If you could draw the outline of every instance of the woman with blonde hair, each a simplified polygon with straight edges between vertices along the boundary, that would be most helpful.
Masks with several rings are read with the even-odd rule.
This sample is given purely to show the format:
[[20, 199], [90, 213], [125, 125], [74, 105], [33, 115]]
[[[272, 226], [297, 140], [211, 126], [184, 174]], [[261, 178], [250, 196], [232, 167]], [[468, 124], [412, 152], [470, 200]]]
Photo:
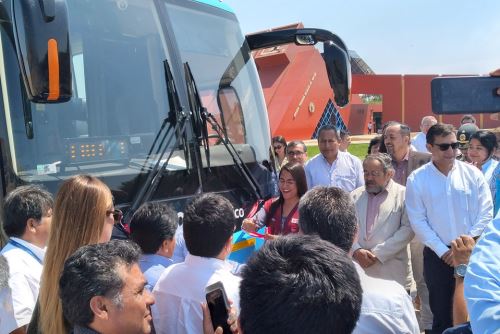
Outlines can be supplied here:
[[95, 177], [87, 175], [76, 175], [63, 183], [56, 197], [52, 222], [41, 280], [38, 304], [27, 333], [60, 334], [70, 333], [71, 329], [63, 316], [61, 302], [59, 295], [59, 278], [66, 259], [80, 247], [86, 245], [106, 242], [110, 240], [113, 226], [115, 213], [111, 191], [104, 183]]

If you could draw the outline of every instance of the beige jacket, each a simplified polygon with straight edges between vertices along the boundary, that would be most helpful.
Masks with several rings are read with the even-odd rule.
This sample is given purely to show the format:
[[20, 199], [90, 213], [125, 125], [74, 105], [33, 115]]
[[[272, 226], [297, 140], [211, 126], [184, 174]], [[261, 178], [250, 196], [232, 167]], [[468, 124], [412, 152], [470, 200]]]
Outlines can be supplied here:
[[364, 269], [367, 275], [378, 278], [394, 280], [408, 289], [411, 284], [411, 266], [409, 258], [408, 245], [414, 236], [414, 233], [411, 228], [405, 208], [405, 187], [398, 184], [394, 181], [390, 180], [386, 188], [388, 195], [384, 202], [380, 206], [378, 218], [374, 223], [373, 229], [370, 238], [367, 238], [366, 231], [366, 218], [368, 202], [368, 196], [364, 186], [352, 191], [351, 196], [355, 204], [358, 218], [358, 239], [354, 244], [352, 250], [354, 251], [359, 248], [367, 249], [376, 255], [379, 261], [373, 265]]

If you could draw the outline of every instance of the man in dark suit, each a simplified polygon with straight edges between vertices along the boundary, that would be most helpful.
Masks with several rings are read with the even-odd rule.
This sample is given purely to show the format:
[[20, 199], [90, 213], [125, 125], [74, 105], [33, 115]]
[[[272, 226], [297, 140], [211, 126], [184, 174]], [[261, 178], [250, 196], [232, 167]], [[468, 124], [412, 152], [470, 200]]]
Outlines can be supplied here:
[[391, 156], [395, 173], [393, 180], [401, 185], [405, 186], [407, 177], [417, 168], [430, 161], [431, 153], [419, 152], [411, 150], [410, 129], [407, 125], [396, 122], [391, 122], [386, 127], [383, 134], [384, 143], [388, 152]]
[[[408, 177], [412, 172], [430, 161], [431, 153], [418, 152], [411, 149], [410, 129], [407, 125], [397, 122], [390, 122], [385, 127], [383, 134], [383, 140], [388, 154], [390, 154], [395, 172], [393, 178], [394, 181], [406, 187], [406, 181]], [[418, 299], [420, 300], [420, 322], [422, 325], [422, 330], [428, 330], [432, 328], [432, 314], [429, 304], [429, 295], [423, 275], [423, 251], [424, 245], [414, 238], [410, 244], [411, 258], [413, 277], [416, 283]]]

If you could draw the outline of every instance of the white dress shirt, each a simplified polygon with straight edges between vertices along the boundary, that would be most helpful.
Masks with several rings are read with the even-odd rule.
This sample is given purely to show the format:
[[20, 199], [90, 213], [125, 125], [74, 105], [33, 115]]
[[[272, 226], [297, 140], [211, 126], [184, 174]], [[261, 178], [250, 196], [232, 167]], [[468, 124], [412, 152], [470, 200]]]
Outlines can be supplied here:
[[414, 150], [420, 152], [429, 153], [429, 152], [426, 146], [426, 136], [424, 133], [420, 132], [412, 139], [411, 144], [413, 146]]
[[12, 302], [12, 297], [10, 288], [7, 286], [0, 290], [0, 334], [9, 333], [13, 331], [19, 327], [15, 318], [14, 313]]
[[185, 262], [172, 265], [164, 271], [153, 290], [153, 294], [156, 300], [152, 308], [153, 319], [156, 333], [175, 334], [202, 333], [202, 314], [201, 303], [206, 301], [205, 288], [218, 281], [222, 282], [228, 298], [233, 301], [233, 305], [239, 314], [239, 290], [240, 278], [231, 273], [232, 267], [225, 261], [213, 258], [196, 257], [188, 253]]
[[188, 253], [183, 234], [183, 225], [179, 225], [177, 228], [175, 235], [175, 241], [176, 245], [175, 246], [173, 255], [171, 259], [174, 263], [180, 263], [184, 262], [186, 257]]
[[401, 285], [393, 281], [374, 278], [366, 275], [363, 270], [358, 264], [354, 262], [356, 268], [359, 276], [362, 289], [363, 290], [361, 312], [353, 334], [371, 334], [375, 333], [394, 334], [408, 333], [415, 334], [419, 334], [420, 332], [418, 323], [410, 296], [408, 294]]
[[412, 173], [407, 179], [406, 200], [407, 211], [412, 228], [419, 239], [441, 257], [448, 251], [451, 241], [463, 234], [475, 237], [480, 235], [485, 227], [492, 219], [493, 208], [490, 190], [481, 172], [476, 167], [457, 160], [447, 176], [440, 172], [431, 161]]
[[316, 186], [333, 186], [338, 187], [348, 192], [364, 185], [363, 168], [360, 159], [350, 153], [338, 151], [337, 159], [330, 165], [321, 153], [317, 155], [308, 161], [305, 166], [305, 170], [307, 179], [308, 189], [310, 189]]
[[[0, 304], [12, 305], [17, 328], [27, 325], [30, 321], [38, 296], [41, 276], [43, 265], [38, 261], [42, 261], [46, 252], [42, 249], [19, 238], [11, 237], [13, 241], [27, 248], [33, 252], [33, 255], [21, 248], [15, 246], [9, 242], [1, 251], [0, 254], [4, 255], [9, 265], [9, 279], [10, 295], [7, 293], [2, 295], [2, 298], [11, 298], [11, 300], [1, 300]], [[4, 333], [3, 324], [0, 333]]]

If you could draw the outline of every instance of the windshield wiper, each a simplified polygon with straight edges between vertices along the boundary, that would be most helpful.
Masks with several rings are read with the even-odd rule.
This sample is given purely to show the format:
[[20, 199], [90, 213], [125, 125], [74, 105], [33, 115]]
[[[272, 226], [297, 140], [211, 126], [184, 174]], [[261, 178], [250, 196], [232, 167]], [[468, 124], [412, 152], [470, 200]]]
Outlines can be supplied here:
[[249, 185], [257, 199], [263, 199], [262, 193], [258, 184], [253, 175], [246, 165], [228, 137], [226, 132], [223, 129], [214, 116], [205, 109], [203, 109], [202, 116], [212, 127], [220, 141], [222, 143], [233, 160], [234, 164], [237, 168], [237, 169]]
[[[177, 122], [177, 113], [183, 110], [180, 104], [179, 99], [172, 73], [167, 59], [164, 62], [165, 75], [167, 92], [168, 97], [169, 109], [168, 116], [164, 118], [160, 128], [157, 133], [155, 138], [148, 153], [141, 169], [141, 173], [144, 171], [145, 167], [149, 165], [149, 160], [151, 159], [154, 148], [157, 147], [156, 151], [153, 156], [157, 156], [161, 151], [167, 137], [171, 130]], [[160, 138], [162, 136], [159, 144], [157, 146], [157, 143]], [[167, 124], [169, 124], [168, 128], [164, 131]]]
[[210, 153], [208, 132], [207, 125], [207, 120], [203, 117], [203, 113], [207, 111], [203, 105], [191, 70], [187, 61], [184, 65], [187, 88], [192, 115], [193, 130], [194, 130], [196, 138], [202, 142], [204, 149], [208, 169], [210, 172]]
[[203, 141], [205, 146], [205, 153], [207, 156], [207, 164], [209, 167], [209, 155], [207, 122], [211, 125], [217, 136], [223, 144], [233, 160], [234, 164], [239, 172], [250, 186], [254, 195], [258, 199], [262, 199], [263, 197], [258, 183], [240, 156], [225, 132], [222, 127], [211, 113], [209, 113], [202, 103], [197, 87], [196, 83], [188, 63], [185, 63], [186, 75], [186, 80], [188, 83], [188, 92], [190, 96], [190, 100], [194, 100], [198, 106], [195, 110], [195, 117], [201, 117], [202, 125], [201, 133], [203, 137]]
[[[124, 223], [129, 223], [134, 213], [141, 205], [149, 200], [156, 190], [161, 179], [175, 150], [178, 146], [180, 142], [184, 137], [187, 121], [187, 115], [180, 104], [179, 98], [175, 83], [168, 61], [164, 61], [165, 76], [170, 110], [169, 115], [163, 122], [161, 127], [149, 152], [145, 163], [143, 169], [150, 157], [155, 145], [165, 128], [167, 122], [171, 123], [163, 134], [161, 141], [156, 152], [157, 160], [154, 166], [149, 172], [147, 178], [134, 198], [131, 205], [124, 218]], [[166, 160], [162, 163], [163, 158], [169, 148], [172, 148]], [[177, 137], [174, 146], [170, 145], [174, 137]], [[188, 157], [187, 153], [184, 149], [185, 155], [186, 166], [187, 165]]]

